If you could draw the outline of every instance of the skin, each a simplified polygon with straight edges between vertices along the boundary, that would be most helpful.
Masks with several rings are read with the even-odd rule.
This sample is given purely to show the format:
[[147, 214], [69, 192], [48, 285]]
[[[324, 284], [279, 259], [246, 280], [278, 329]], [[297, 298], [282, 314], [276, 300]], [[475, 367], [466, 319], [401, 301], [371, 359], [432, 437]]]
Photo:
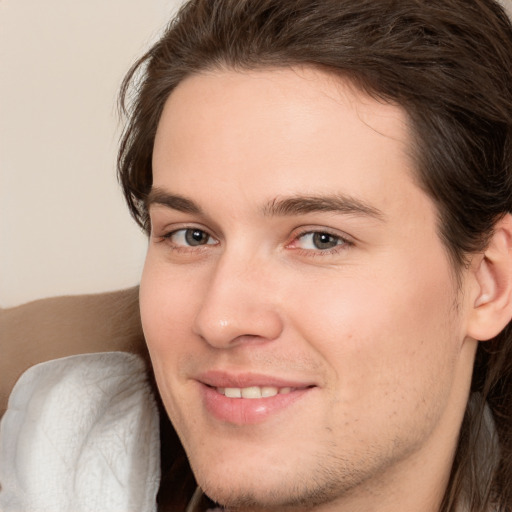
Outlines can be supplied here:
[[[184, 446], [199, 484], [209, 496], [234, 510], [394, 511], [400, 510], [437, 511], [446, 486], [468, 393], [476, 342], [467, 334], [475, 284], [464, 269], [460, 289], [455, 283], [447, 252], [438, 235], [435, 205], [415, 183], [407, 117], [400, 107], [373, 100], [348, 83], [318, 70], [303, 68], [243, 72], [221, 70], [188, 77], [169, 97], [158, 128], [153, 157], [154, 189], [149, 201], [152, 229], [140, 292], [142, 322], [162, 399]], [[213, 369], [238, 375], [254, 373], [306, 383], [312, 387], [292, 404], [255, 423], [221, 421], [207, 410], [197, 376]], [[278, 201], [305, 196], [310, 199], [344, 197], [344, 208], [320, 212], [316, 201], [293, 203], [295, 208], [272, 208]], [[185, 230], [200, 230], [200, 245], [189, 245]], [[327, 248], [317, 245], [311, 233], [329, 233]], [[170, 194], [186, 198], [194, 203], [178, 203]]]

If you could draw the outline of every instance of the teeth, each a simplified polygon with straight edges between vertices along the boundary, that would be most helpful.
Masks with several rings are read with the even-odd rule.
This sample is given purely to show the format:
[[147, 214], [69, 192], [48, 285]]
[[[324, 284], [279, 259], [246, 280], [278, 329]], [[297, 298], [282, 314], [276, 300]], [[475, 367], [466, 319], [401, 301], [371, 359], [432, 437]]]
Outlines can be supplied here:
[[261, 390], [261, 396], [264, 397], [270, 397], [274, 396], [278, 394], [278, 388], [272, 387], [262, 387]]
[[241, 395], [243, 398], [247, 398], [251, 399], [256, 398], [261, 398], [262, 396], [261, 392], [261, 388], [254, 386], [255, 387], [251, 387], [243, 388], [241, 391]]
[[241, 389], [239, 388], [225, 388], [225, 396], [231, 398], [241, 398], [242, 396]]
[[287, 394], [293, 391], [291, 387], [278, 388], [269, 386], [265, 386], [261, 387], [257, 386], [250, 386], [252, 387], [240, 388], [216, 388], [217, 392], [224, 395], [229, 398], [235, 398], [256, 399], [276, 396], [278, 394]]

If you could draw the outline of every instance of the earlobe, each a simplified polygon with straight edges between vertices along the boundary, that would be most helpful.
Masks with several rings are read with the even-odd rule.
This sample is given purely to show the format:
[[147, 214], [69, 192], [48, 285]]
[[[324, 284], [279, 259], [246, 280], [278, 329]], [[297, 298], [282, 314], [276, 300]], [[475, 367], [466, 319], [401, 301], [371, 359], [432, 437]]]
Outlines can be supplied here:
[[478, 340], [483, 341], [491, 339], [501, 332], [512, 318], [512, 216], [508, 214], [496, 224], [494, 233], [486, 250], [474, 262], [472, 273], [475, 284], [475, 295], [472, 299], [473, 303], [468, 326], [468, 336]]

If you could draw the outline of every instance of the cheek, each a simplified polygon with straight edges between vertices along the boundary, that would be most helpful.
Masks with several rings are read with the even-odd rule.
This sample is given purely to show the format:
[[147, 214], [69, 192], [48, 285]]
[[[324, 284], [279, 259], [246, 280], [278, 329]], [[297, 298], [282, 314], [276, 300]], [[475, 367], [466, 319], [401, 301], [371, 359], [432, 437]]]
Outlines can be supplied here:
[[452, 371], [461, 336], [454, 307], [454, 292], [448, 268], [441, 263], [434, 274], [421, 274], [403, 264], [389, 267], [369, 275], [362, 275], [357, 271], [338, 280], [333, 278], [295, 295], [293, 316], [296, 320], [296, 328], [328, 365], [332, 377], [329, 381], [333, 387], [334, 399], [355, 407], [367, 407], [376, 410], [393, 407], [392, 402], [398, 404], [408, 400], [410, 409], [426, 395], [450, 388], [446, 385], [452, 377]]
[[[195, 298], [200, 294], [199, 286], [201, 282], [193, 277], [187, 277], [186, 273], [179, 267], [174, 267], [154, 256], [150, 250], [147, 256], [140, 283], [140, 306], [143, 329], [150, 352], [161, 354], [173, 354], [180, 345], [177, 341], [181, 337], [176, 334], [181, 332], [185, 326], [190, 326], [191, 318], [191, 312]], [[196, 294], [191, 293], [192, 290], [197, 290]]]
[[193, 298], [183, 294], [184, 287], [183, 274], [179, 269], [175, 272], [170, 271], [169, 266], [153, 257], [150, 250], [147, 256], [140, 284], [140, 306], [142, 325], [157, 383], [159, 390], [169, 414], [173, 415], [174, 405], [177, 400], [176, 393], [179, 388], [176, 384], [180, 377], [179, 361], [183, 351], [190, 349], [190, 343], [181, 343], [186, 329], [190, 330], [191, 320], [190, 310]]

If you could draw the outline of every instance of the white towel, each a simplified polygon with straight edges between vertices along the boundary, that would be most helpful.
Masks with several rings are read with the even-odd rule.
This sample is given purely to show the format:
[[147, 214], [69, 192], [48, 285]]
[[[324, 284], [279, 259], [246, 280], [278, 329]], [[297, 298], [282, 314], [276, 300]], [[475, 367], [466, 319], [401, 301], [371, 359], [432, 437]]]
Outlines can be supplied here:
[[0, 511], [5, 512], [155, 512], [160, 475], [159, 434], [158, 412], [146, 376], [145, 364], [138, 356], [120, 352], [73, 356], [40, 364], [26, 371], [19, 380], [11, 393], [8, 408], [0, 424]]

